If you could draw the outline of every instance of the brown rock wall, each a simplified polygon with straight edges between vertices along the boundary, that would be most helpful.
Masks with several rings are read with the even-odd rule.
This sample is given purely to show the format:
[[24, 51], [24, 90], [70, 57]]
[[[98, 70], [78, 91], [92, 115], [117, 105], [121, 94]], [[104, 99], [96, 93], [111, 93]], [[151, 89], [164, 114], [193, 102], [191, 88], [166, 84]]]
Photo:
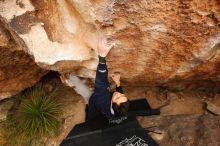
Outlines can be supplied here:
[[[136, 83], [143, 84], [161, 84], [177, 80], [209, 80], [213, 77], [218, 81], [218, 77], [212, 75], [215, 71], [215, 67], [218, 62], [219, 57], [218, 53], [219, 47], [219, 24], [218, 17], [219, 13], [215, 10], [219, 9], [219, 5], [216, 0], [211, 2], [205, 1], [201, 2], [195, 1], [186, 1], [182, 2], [172, 1], [147, 1], [144, 0], [140, 1], [127, 1], [123, 3], [119, 3], [115, 4], [114, 20], [112, 26], [115, 31], [114, 35], [120, 43], [118, 43], [118, 48], [113, 50], [110, 57], [120, 61], [111, 64], [112, 68], [116, 68], [121, 71], [125, 77], [126, 80], [131, 83], [136, 80], [141, 81]], [[193, 17], [195, 15], [199, 15], [203, 9], [202, 2], [206, 10], [207, 14], [203, 14], [197, 22], [194, 22]], [[207, 23], [210, 19], [214, 21], [215, 19], [215, 24], [211, 25]], [[118, 25], [122, 26], [123, 22], [124, 29], [117, 30]], [[193, 77], [197, 75], [197, 79]], [[119, 66], [124, 66], [119, 69]], [[121, 23], [118, 24], [117, 21]]]
[[[98, 34], [102, 34], [106, 36], [115, 43], [114, 47], [107, 58], [109, 66], [110, 73], [117, 71], [121, 72], [123, 82], [130, 86], [181, 86], [189, 88], [206, 87], [219, 87], [220, 75], [219, 67], [220, 31], [220, 4], [218, 0], [206, 0], [202, 1], [196, 0], [177, 1], [169, 0], [165, 1], [145, 0], [136, 1], [132, 0], [88, 0], [42, 1], [38, 0], [17, 2], [14, 0], [0, 2], [0, 14], [9, 26], [8, 29], [16, 35], [15, 39], [21, 49], [28, 53], [41, 68], [57, 71], [61, 73], [66, 73], [73, 72], [80, 77], [93, 79], [95, 75], [95, 67], [97, 63], [97, 56], [96, 47]], [[6, 37], [2, 35], [0, 43], [3, 46], [7, 44]]]
[[183, 116], [156, 116], [145, 118], [147, 117], [141, 117], [140, 116], [139, 121], [142, 127], [154, 127], [150, 129], [149, 130], [161, 133], [162, 134], [150, 133], [150, 134], [158, 143], [161, 146], [183, 146], [181, 145], [188, 146], [205, 146], [203, 145], [217, 146], [220, 144], [220, 140], [218, 134], [220, 129], [219, 128], [220, 124], [219, 117], [214, 116], [210, 115], [197, 116], [195, 115], [191, 116], [187, 116], [181, 115]]
[[12, 35], [8, 30], [4, 24], [4, 22], [0, 21], [0, 39], [1, 37], [0, 46], [0, 96], [0, 100], [11, 96], [19, 92], [25, 88], [32, 86], [47, 72], [36, 65], [32, 58], [26, 53], [22, 51], [21, 46], [17, 43]]

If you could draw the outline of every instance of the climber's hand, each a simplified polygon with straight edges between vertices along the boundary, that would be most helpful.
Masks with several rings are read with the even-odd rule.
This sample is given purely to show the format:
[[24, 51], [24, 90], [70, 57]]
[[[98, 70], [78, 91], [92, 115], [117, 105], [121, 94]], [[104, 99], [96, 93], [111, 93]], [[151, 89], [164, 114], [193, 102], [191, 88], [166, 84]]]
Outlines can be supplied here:
[[102, 37], [99, 37], [98, 44], [98, 52], [99, 56], [104, 57], [106, 57], [110, 50], [114, 45], [114, 43], [110, 40], [104, 37], [105, 36], [100, 36]]
[[120, 73], [115, 73], [111, 75], [112, 80], [113, 80], [118, 88], [120, 85]]

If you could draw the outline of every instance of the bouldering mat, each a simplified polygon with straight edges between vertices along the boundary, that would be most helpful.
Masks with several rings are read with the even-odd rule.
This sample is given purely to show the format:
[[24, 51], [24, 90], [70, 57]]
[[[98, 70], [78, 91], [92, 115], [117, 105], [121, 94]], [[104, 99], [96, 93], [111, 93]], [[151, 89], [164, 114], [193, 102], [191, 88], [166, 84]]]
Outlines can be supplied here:
[[158, 146], [158, 145], [147, 133], [139, 124], [136, 118], [128, 118], [126, 121], [121, 124], [109, 126], [110, 127], [105, 127], [101, 129], [98, 129], [94, 130], [90, 125], [88, 122], [77, 125], [68, 135], [63, 141], [60, 146]]
[[149, 104], [147, 100], [145, 99], [141, 99], [137, 100], [134, 100], [130, 101], [129, 112], [128, 111], [128, 116], [132, 117], [141, 116], [159, 115], [160, 114], [160, 110], [158, 109], [152, 109]]
[[122, 123], [120, 124], [110, 124], [102, 117], [97, 118], [97, 119], [80, 124], [75, 126], [61, 144], [61, 146], [158, 146], [158, 145], [147, 133], [144, 129], [140, 126], [135, 117], [138, 116], [143, 116], [156, 115], [160, 114], [160, 110], [158, 109], [152, 109], [148, 103], [146, 99], [138, 99], [140, 100], [136, 100], [130, 101], [129, 114], [129, 118]]

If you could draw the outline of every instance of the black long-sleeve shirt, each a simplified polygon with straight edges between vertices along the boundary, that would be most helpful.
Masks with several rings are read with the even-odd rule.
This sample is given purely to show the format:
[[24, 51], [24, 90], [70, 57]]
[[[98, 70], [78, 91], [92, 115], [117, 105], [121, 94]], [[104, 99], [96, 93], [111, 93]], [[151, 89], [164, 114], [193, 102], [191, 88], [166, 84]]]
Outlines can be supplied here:
[[[111, 111], [111, 108], [112, 94], [109, 90], [108, 71], [107, 66], [104, 59], [102, 57], [97, 67], [95, 83], [95, 88], [94, 92], [90, 98], [89, 100], [88, 111], [88, 119], [91, 120], [101, 116], [104, 116], [109, 122], [110, 123], [120, 123], [124, 120], [128, 118], [114, 115]], [[119, 93], [124, 93], [122, 87], [116, 87], [116, 91], [121, 92]]]

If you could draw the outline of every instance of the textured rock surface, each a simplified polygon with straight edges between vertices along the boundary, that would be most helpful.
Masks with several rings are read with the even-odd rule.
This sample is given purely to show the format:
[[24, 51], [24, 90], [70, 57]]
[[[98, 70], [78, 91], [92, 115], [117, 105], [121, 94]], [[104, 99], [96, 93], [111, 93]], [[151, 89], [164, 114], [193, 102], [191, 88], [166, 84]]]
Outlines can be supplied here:
[[220, 97], [219, 96], [217, 97], [216, 98], [212, 100], [207, 102], [207, 110], [208, 110], [213, 113], [220, 116]]
[[2, 19], [0, 19], [0, 100], [11, 96], [19, 92], [25, 88], [32, 86], [47, 72], [39, 67], [35, 63], [28, 54], [23, 51], [22, 48], [21, 44], [18, 44], [17, 41], [16, 34], [12, 32], [9, 31], [8, 26], [4, 23]]
[[[212, 101], [217, 103], [216, 100], [219, 100], [219, 94], [214, 94], [215, 97], [216, 95], [216, 99], [210, 94], [206, 94], [205, 92], [197, 91], [178, 91], [180, 92], [174, 91], [168, 91], [170, 90], [165, 91], [159, 88], [155, 88], [137, 87], [125, 87], [125, 93], [127, 97], [131, 100], [140, 99], [146, 98], [152, 108], [160, 108], [161, 106], [161, 115], [165, 116], [166, 115], [203, 115], [206, 111], [205, 106], [205, 102], [207, 102]], [[216, 105], [217, 108], [220, 105]]]
[[6, 120], [8, 112], [11, 108], [14, 102], [13, 99], [8, 99], [10, 100], [5, 100], [0, 102], [0, 121]]
[[85, 103], [81, 96], [75, 92], [73, 88], [68, 87], [61, 83], [62, 82], [58, 79], [60, 78], [56, 78], [51, 80], [47, 83], [47, 87], [52, 88], [59, 86], [59, 91], [57, 96], [56, 99], [61, 105], [62, 109], [62, 113], [61, 117], [60, 117], [62, 121], [59, 136], [55, 137], [47, 137], [45, 140], [45, 145], [48, 146], [58, 146], [68, 134], [72, 129], [75, 125], [81, 123], [85, 121]]
[[[132, 0], [65, 0], [42, 1], [38, 0], [4, 0], [0, 2], [0, 13], [8, 27], [9, 30], [15, 34], [15, 42], [23, 47], [21, 49], [33, 57], [36, 63], [45, 69], [55, 70], [64, 73], [72, 72], [79, 76], [87, 78], [94, 78], [94, 70], [97, 63], [96, 47], [98, 32], [105, 35], [116, 44], [108, 57], [110, 72], [118, 71], [122, 73], [123, 81], [129, 85], [137, 86], [138, 85], [163, 85], [176, 86], [179, 84], [189, 88], [196, 87], [215, 87], [219, 85], [220, 77], [219, 63], [220, 59], [219, 53], [220, 43], [220, 4], [218, 0], [195, 0], [177, 1], [169, 0], [165, 1], [145, 0], [136, 1]], [[26, 67], [33, 70], [31, 80], [28, 84], [33, 80], [33, 74], [41, 70], [36, 67]], [[1, 39], [0, 43], [4, 45], [4, 39]], [[29, 63], [26, 58], [19, 56]], [[21, 80], [16, 77], [17, 83]], [[15, 52], [10, 54], [10, 56], [15, 55]]]
[[162, 134], [159, 134], [151, 133], [151, 135], [160, 145], [161, 146], [219, 146], [220, 144], [219, 134], [220, 130], [220, 121], [219, 117], [214, 116], [210, 115], [204, 115], [202, 116], [168, 116], [162, 117], [164, 116], [145, 117], [141, 117], [140, 116], [139, 121], [143, 128], [144, 127], [150, 127], [155, 126], [154, 128], [148, 129], [156, 132], [160, 132]]

